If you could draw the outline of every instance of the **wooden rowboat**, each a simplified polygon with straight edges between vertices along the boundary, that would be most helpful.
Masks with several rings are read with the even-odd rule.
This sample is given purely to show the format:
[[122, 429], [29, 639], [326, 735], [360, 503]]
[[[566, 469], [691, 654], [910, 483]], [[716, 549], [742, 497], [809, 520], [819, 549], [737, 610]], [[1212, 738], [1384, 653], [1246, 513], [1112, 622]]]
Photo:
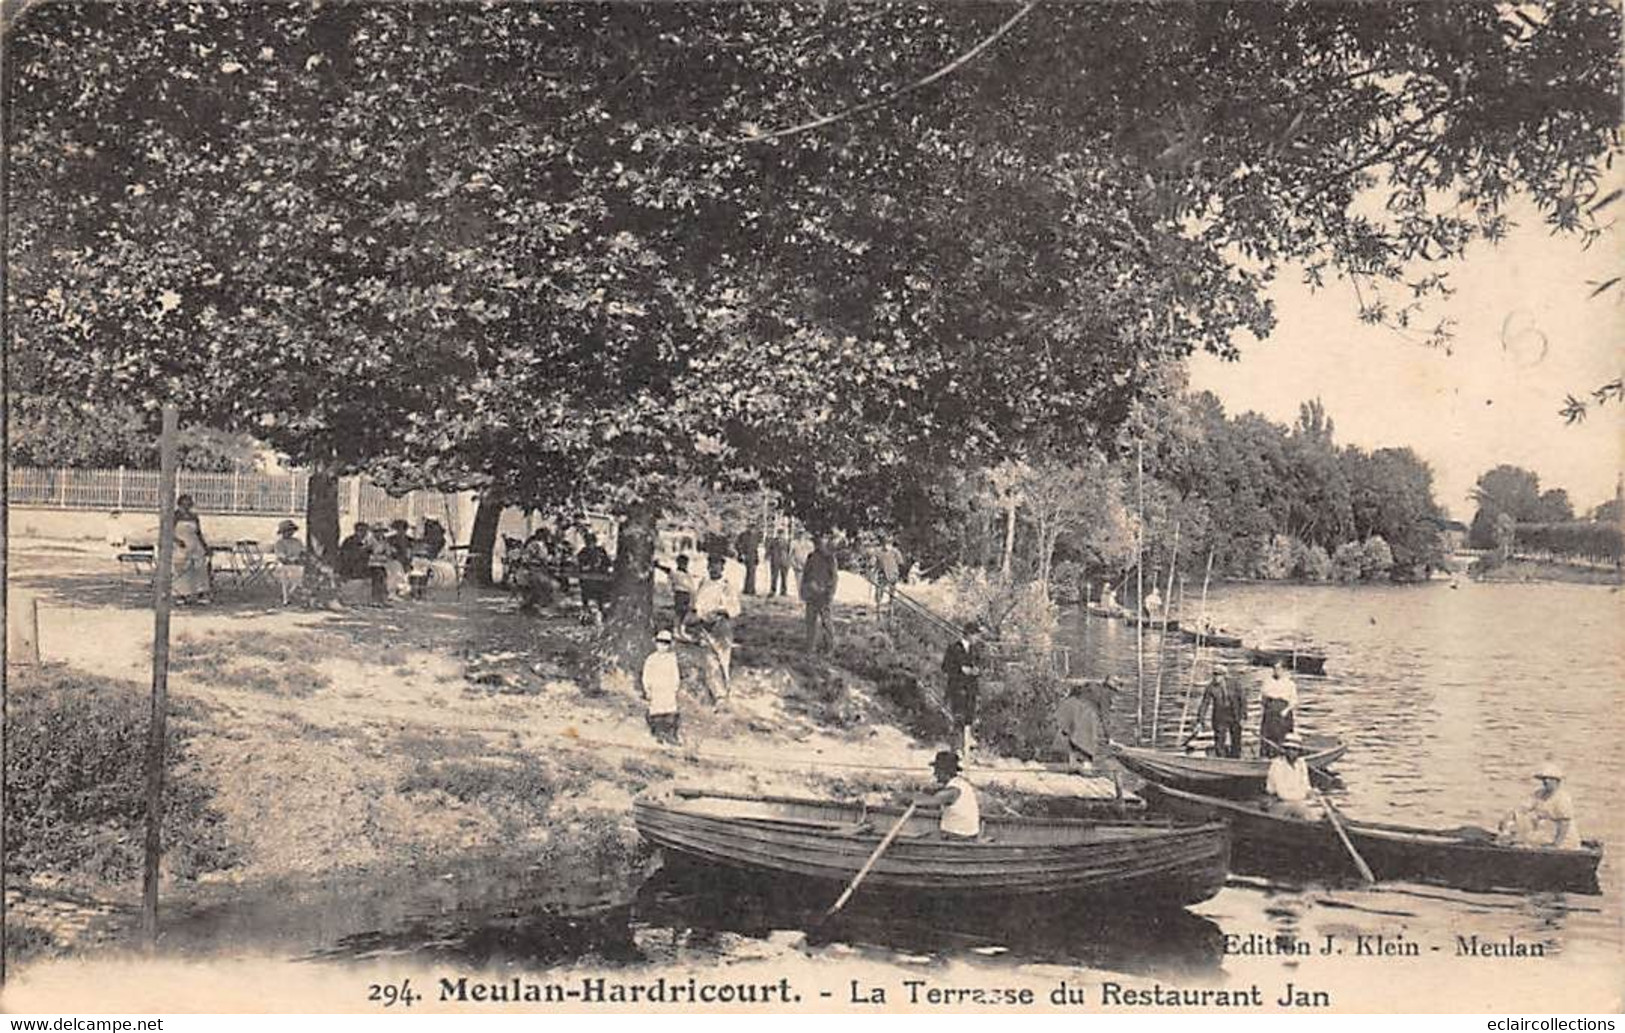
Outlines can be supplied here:
[[1258, 666], [1272, 666], [1279, 661], [1290, 670], [1313, 675], [1321, 675], [1325, 674], [1326, 655], [1284, 647], [1259, 646], [1248, 648], [1247, 655], [1249, 663]]
[[1240, 648], [1244, 642], [1240, 636], [1228, 634], [1220, 630], [1209, 632], [1200, 632], [1196, 630], [1187, 628], [1180, 628], [1180, 636], [1185, 640], [1203, 646], [1218, 648]]
[[[1269, 760], [1262, 758], [1228, 758], [1114, 744], [1115, 755], [1125, 768], [1149, 782], [1213, 796], [1245, 800], [1264, 793]], [[1331, 784], [1332, 778], [1326, 770], [1347, 752], [1347, 745], [1331, 737], [1309, 736], [1305, 738], [1305, 761], [1309, 766], [1312, 779], [1322, 785]]]
[[[1122, 619], [1131, 627], [1137, 626], [1142, 624], [1149, 630], [1161, 631], [1165, 625], [1162, 617], [1149, 617], [1126, 612]], [[1179, 618], [1171, 617], [1166, 620], [1166, 630], [1171, 633], [1178, 632], [1180, 628]]]
[[[1210, 898], [1221, 888], [1227, 875], [1228, 839], [1224, 822], [1183, 826], [1127, 821], [1099, 821], [1053, 818], [984, 818], [983, 836], [971, 841], [941, 838], [936, 813], [920, 808], [871, 869], [859, 892], [871, 894], [1028, 898], [1063, 895], [1120, 907], [1150, 909], [1188, 905]], [[711, 866], [802, 881], [816, 879], [837, 891], [854, 877], [901, 814], [900, 810], [822, 800], [681, 791], [671, 800], [638, 799], [633, 808], [639, 834], [671, 856]]]
[[1095, 602], [1088, 602], [1085, 607], [1088, 615], [1107, 618], [1122, 618], [1126, 612], [1121, 606], [1111, 605]]
[[[1471, 890], [1514, 889], [1599, 894], [1597, 869], [1603, 854], [1599, 843], [1578, 850], [1502, 845], [1483, 829], [1430, 829], [1342, 818], [1349, 839], [1379, 880], [1407, 880]], [[1146, 787], [1156, 806], [1175, 816], [1197, 820], [1226, 819], [1233, 832], [1233, 864], [1237, 872], [1298, 877], [1358, 878], [1352, 859], [1330, 822], [1271, 813], [1258, 803], [1220, 799], [1162, 786]]]

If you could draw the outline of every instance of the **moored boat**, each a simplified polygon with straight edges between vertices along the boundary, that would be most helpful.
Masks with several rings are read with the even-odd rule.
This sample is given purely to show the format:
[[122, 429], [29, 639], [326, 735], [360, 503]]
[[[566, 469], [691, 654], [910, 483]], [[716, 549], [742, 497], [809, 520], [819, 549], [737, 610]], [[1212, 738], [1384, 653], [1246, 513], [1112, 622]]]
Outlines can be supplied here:
[[[1122, 619], [1131, 627], [1143, 624], [1149, 630], [1161, 631], [1164, 627], [1164, 620], [1161, 616], [1151, 617], [1126, 612]], [[1171, 633], [1178, 632], [1180, 628], [1180, 621], [1175, 617], [1169, 617], [1166, 621], [1167, 631]]]
[[[1560, 849], [1500, 844], [1486, 829], [1430, 829], [1341, 818], [1351, 843], [1378, 879], [1421, 882], [1470, 890], [1511, 889], [1600, 894], [1597, 871], [1603, 853], [1599, 843], [1580, 849]], [[1233, 834], [1232, 865], [1236, 871], [1249, 874], [1348, 879], [1359, 878], [1353, 860], [1330, 822], [1272, 813], [1259, 803], [1227, 800], [1154, 784], [1145, 790], [1156, 806], [1175, 816], [1195, 820], [1228, 820]]]
[[1181, 627], [1180, 636], [1184, 639], [1202, 646], [1206, 646], [1218, 648], [1240, 648], [1244, 643], [1240, 636], [1227, 633], [1220, 629], [1205, 632], [1194, 629]]
[[1090, 602], [1084, 605], [1089, 615], [1107, 618], [1121, 618], [1125, 616], [1126, 612], [1122, 606], [1095, 602]]
[[1327, 658], [1324, 654], [1278, 646], [1258, 646], [1247, 649], [1248, 662], [1257, 666], [1272, 666], [1278, 662], [1284, 664], [1288, 669], [1301, 673], [1316, 675], [1324, 675]]
[[[1264, 758], [1230, 758], [1113, 744], [1114, 754], [1124, 767], [1140, 777], [1157, 784], [1219, 797], [1245, 799], [1257, 796], [1264, 792], [1269, 760]], [[1310, 769], [1311, 777], [1318, 785], [1332, 784], [1332, 777], [1326, 770], [1347, 752], [1347, 745], [1334, 738], [1319, 736], [1305, 736], [1305, 758]]]
[[[1108, 907], [1152, 909], [1189, 905], [1212, 897], [1224, 884], [1228, 861], [1228, 833], [1222, 821], [1180, 827], [1148, 822], [1004, 817], [984, 818], [982, 836], [974, 840], [944, 839], [939, 833], [936, 813], [922, 808], [909, 818], [896, 838], [874, 863], [859, 892], [873, 894], [1028, 898], [1054, 896], [1083, 899]], [[895, 808], [866, 808], [860, 803], [680, 790], [671, 800], [638, 799], [634, 806], [635, 823], [645, 840], [684, 861], [771, 876], [829, 883], [836, 893], [856, 875], [903, 812]]]

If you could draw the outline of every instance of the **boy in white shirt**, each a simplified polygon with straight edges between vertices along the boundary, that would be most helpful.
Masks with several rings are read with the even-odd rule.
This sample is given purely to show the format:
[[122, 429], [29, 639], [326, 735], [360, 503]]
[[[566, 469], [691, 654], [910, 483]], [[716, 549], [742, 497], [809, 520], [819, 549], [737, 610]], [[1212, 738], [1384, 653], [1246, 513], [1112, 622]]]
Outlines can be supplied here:
[[655, 650], [645, 660], [642, 675], [642, 689], [648, 703], [647, 722], [651, 733], [656, 740], [674, 745], [679, 744], [679, 732], [680, 716], [677, 703], [680, 674], [671, 631], [662, 628], [655, 636]]

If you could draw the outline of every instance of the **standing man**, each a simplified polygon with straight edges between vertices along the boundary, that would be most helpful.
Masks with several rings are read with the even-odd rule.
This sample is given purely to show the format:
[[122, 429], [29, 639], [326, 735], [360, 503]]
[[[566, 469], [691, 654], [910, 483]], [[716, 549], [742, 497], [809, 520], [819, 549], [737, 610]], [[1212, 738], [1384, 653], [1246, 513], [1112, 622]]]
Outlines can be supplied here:
[[974, 722], [979, 694], [979, 681], [983, 662], [981, 642], [982, 627], [979, 621], [973, 620], [964, 624], [962, 636], [948, 646], [941, 665], [946, 679], [946, 704], [953, 727], [953, 741], [961, 752], [968, 754], [971, 744], [970, 729]]
[[608, 598], [609, 580], [613, 565], [612, 558], [599, 542], [596, 534], [588, 529], [583, 535], [584, 544], [576, 555], [576, 562], [582, 606], [582, 620], [595, 624], [602, 623], [604, 606]]
[[1063, 754], [1072, 772], [1090, 774], [1105, 755], [1110, 736], [1108, 719], [1110, 693], [1121, 692], [1112, 676], [1108, 676], [1097, 686], [1081, 680], [1072, 683], [1070, 695], [1061, 701], [1055, 712], [1056, 734], [1054, 747]]
[[896, 587], [901, 578], [902, 554], [889, 537], [882, 540], [874, 555], [875, 583], [874, 581], [875, 603], [877, 610], [887, 599], [895, 597]]
[[818, 653], [821, 642], [826, 642], [830, 650], [834, 649], [835, 641], [832, 623], [831, 608], [836, 587], [838, 572], [830, 538], [825, 534], [817, 539], [815, 549], [807, 556], [800, 573], [799, 591], [805, 606], [807, 648], [809, 652]]
[[1232, 672], [1215, 669], [1203, 693], [1187, 744], [1199, 734], [1205, 716], [1210, 712], [1214, 739], [1214, 755], [1220, 757], [1241, 758], [1241, 730], [1246, 718], [1247, 698], [1245, 690]]
[[760, 550], [762, 538], [760, 532], [755, 525], [750, 525], [738, 535], [735, 544], [740, 560], [744, 567], [743, 595], [756, 595], [756, 574], [760, 559]]
[[791, 551], [790, 542], [782, 530], [776, 530], [766, 547], [768, 561], [770, 568], [770, 586], [768, 595], [787, 596], [788, 573], [791, 561]]
[[708, 689], [714, 702], [727, 696], [731, 673], [731, 654], [733, 643], [733, 622], [740, 614], [740, 600], [733, 587], [724, 578], [725, 561], [723, 556], [713, 553], [708, 559], [708, 577], [697, 587], [693, 600], [694, 614], [701, 644], [705, 651]]

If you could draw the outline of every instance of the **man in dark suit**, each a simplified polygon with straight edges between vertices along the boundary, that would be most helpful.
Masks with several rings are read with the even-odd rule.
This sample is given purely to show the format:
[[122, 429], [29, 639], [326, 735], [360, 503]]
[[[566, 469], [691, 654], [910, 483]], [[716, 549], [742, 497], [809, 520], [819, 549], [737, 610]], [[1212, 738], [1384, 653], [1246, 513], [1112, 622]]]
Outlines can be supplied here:
[[980, 622], [974, 620], [964, 625], [962, 636], [950, 644], [944, 655], [942, 663], [946, 686], [946, 704], [953, 726], [953, 743], [963, 752], [968, 752], [970, 745], [970, 728], [974, 723], [979, 692], [979, 680], [984, 660], [981, 642], [982, 628]]

